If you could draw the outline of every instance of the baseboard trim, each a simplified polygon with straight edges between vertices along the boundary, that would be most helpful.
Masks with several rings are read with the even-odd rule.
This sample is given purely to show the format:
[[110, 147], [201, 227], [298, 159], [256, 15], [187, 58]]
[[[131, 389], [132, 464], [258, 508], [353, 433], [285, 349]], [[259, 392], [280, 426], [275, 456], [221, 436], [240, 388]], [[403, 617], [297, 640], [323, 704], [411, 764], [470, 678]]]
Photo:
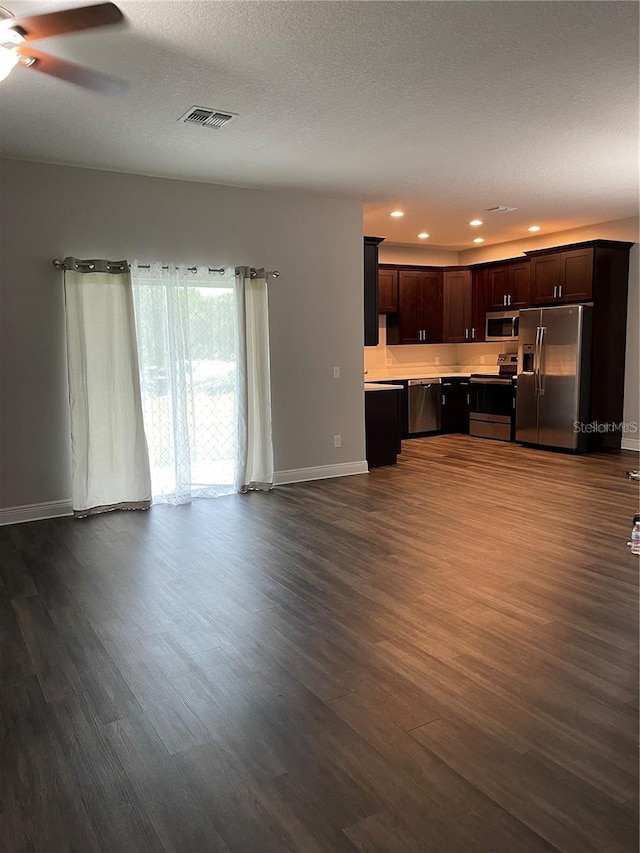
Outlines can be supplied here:
[[640, 440], [638, 439], [623, 438], [621, 444], [621, 448], [624, 450], [640, 451]]
[[274, 486], [311, 481], [315, 480], [348, 476], [368, 473], [368, 465], [366, 461], [361, 461], [332, 465], [316, 466], [312, 467], [279, 471], [275, 472], [274, 477]]
[[[274, 475], [274, 486], [324, 479], [341, 477], [368, 473], [368, 465], [365, 461], [278, 471]], [[54, 501], [0, 509], [0, 526], [43, 520], [73, 515], [72, 502], [68, 500]]]
[[71, 500], [60, 500], [0, 509], [0, 526], [68, 516], [73, 515], [72, 503]]

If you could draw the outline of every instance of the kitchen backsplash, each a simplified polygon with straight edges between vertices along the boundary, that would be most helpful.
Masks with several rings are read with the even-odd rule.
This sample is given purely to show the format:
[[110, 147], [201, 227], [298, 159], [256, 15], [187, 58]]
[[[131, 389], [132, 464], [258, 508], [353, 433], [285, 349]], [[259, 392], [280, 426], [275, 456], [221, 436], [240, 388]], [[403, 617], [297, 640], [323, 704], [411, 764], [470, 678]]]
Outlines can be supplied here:
[[378, 347], [364, 347], [364, 367], [366, 371], [373, 373], [391, 368], [399, 368], [411, 370], [422, 367], [438, 367], [454, 369], [476, 368], [480, 370], [486, 367], [489, 371], [497, 368], [497, 355], [502, 352], [517, 352], [517, 342], [504, 342], [482, 343], [412, 345], [386, 346], [386, 315], [380, 315]]

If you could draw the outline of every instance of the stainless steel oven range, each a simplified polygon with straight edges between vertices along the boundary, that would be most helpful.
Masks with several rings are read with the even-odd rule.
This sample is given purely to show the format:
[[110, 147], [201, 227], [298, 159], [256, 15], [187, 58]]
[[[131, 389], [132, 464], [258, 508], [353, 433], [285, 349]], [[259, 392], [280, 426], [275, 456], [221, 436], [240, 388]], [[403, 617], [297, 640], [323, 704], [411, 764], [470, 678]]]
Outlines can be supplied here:
[[515, 410], [518, 356], [514, 353], [503, 353], [498, 356], [498, 374], [472, 374], [470, 378], [470, 400], [469, 433], [473, 436], [509, 441], [514, 439]]

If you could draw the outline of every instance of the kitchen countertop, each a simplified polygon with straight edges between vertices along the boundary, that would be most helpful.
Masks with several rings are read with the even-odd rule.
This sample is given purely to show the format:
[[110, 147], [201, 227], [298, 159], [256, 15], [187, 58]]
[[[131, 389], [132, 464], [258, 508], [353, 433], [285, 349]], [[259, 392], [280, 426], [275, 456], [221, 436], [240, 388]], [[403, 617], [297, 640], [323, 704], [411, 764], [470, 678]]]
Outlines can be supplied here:
[[403, 387], [399, 385], [385, 384], [374, 384], [366, 382], [364, 384], [364, 391], [383, 391], [387, 390], [392, 391], [401, 391]]
[[365, 383], [424, 378], [469, 378], [472, 374], [481, 373], [491, 375], [498, 375], [498, 370], [496, 366], [490, 365], [479, 365], [469, 372], [443, 369], [430, 369], [428, 368], [420, 370], [411, 369], [403, 371], [396, 369], [391, 371], [369, 372], [365, 377]]

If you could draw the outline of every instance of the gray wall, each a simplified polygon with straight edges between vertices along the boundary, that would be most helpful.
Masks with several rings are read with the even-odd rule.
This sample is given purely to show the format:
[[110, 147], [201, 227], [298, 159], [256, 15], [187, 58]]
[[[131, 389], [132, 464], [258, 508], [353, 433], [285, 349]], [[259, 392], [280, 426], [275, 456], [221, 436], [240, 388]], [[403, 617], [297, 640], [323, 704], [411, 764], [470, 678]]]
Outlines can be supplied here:
[[[364, 432], [362, 321], [362, 211], [361, 204], [300, 194], [259, 191], [66, 167], [4, 160], [0, 165], [0, 508], [69, 499], [70, 453], [61, 274], [52, 268], [50, 259], [71, 254], [79, 257], [136, 258], [221, 266], [248, 265], [280, 270], [282, 276], [270, 285], [273, 416], [276, 471], [355, 462], [365, 459]], [[342, 448], [333, 448], [333, 434], [342, 435]], [[332, 379], [332, 367], [341, 366], [341, 380]]]

